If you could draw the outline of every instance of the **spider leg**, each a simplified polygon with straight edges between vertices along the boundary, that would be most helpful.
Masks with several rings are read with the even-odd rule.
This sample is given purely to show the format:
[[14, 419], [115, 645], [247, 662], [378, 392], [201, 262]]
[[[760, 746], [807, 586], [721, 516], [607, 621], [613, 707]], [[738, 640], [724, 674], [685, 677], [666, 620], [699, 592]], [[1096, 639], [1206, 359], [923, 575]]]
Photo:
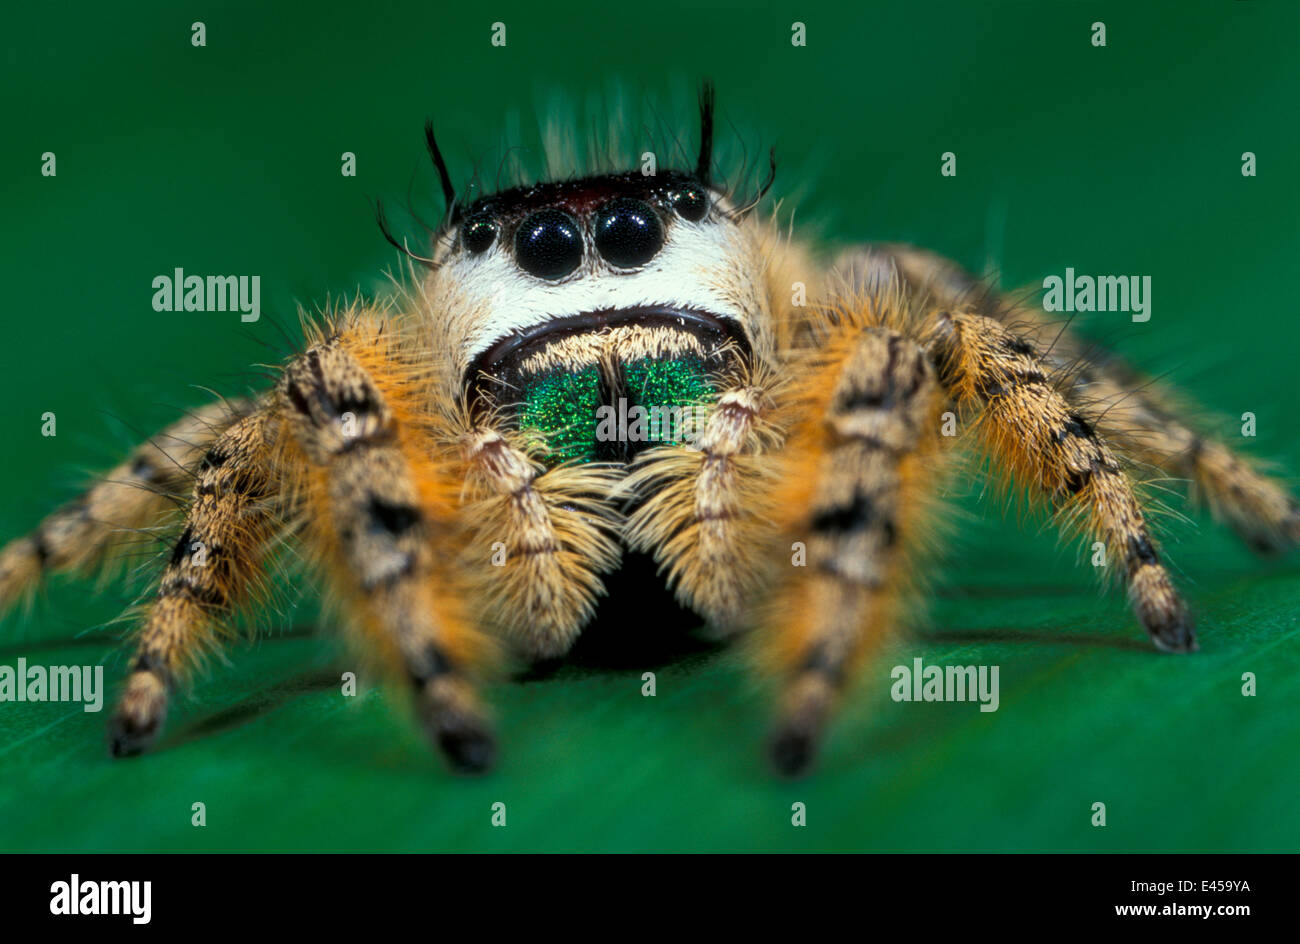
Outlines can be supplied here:
[[604, 591], [600, 575], [616, 567], [621, 551], [611, 533], [615, 525], [614, 513], [606, 498], [617, 484], [615, 469], [595, 464], [557, 467], [546, 472], [510, 434], [489, 426], [468, 424], [461, 438], [468, 465], [468, 484], [474, 497], [466, 508], [466, 518], [476, 522], [474, 544], [480, 552], [474, 572], [479, 592], [472, 595], [484, 601], [484, 620], [511, 635], [526, 655], [535, 658], [555, 658], [567, 652], [594, 611], [596, 597]]
[[752, 548], [765, 538], [771, 460], [765, 455], [780, 439], [773, 423], [773, 382], [761, 372], [747, 371], [725, 386], [693, 443], [656, 446], [640, 455], [624, 483], [621, 493], [645, 496], [629, 517], [624, 537], [630, 549], [650, 552], [665, 571], [678, 599], [720, 628], [733, 627], [745, 612], [760, 580], [752, 559]]
[[[1132, 457], [1192, 482], [1194, 492], [1209, 508], [1215, 519], [1229, 526], [1248, 547], [1260, 554], [1279, 554], [1300, 544], [1300, 506], [1279, 481], [1265, 473], [1255, 461], [1176, 418], [1194, 410], [1183, 405], [1179, 395], [1147, 379], [1116, 358], [1095, 369], [1086, 364], [1073, 372], [1070, 384], [1096, 426]], [[1059, 364], [1067, 356], [1080, 363], [1089, 355], [1085, 349], [1069, 344], [1051, 360]]]
[[807, 559], [778, 575], [760, 641], [781, 688], [770, 752], [775, 766], [786, 775], [798, 774], [809, 765], [834, 705], [860, 665], [893, 626], [910, 571], [908, 553], [918, 547], [925, 500], [938, 459], [940, 413], [944, 398], [930, 359], [919, 343], [889, 328], [865, 324], [852, 314], [821, 343], [801, 372], [808, 379], [803, 421], [796, 425], [787, 448], [789, 467], [776, 502], [780, 534], [804, 542]]
[[293, 443], [303, 453], [308, 470], [303, 486], [312, 530], [360, 619], [360, 628], [401, 663], [415, 691], [418, 715], [430, 737], [457, 770], [484, 770], [494, 760], [495, 742], [472, 676], [491, 658], [490, 644], [463, 613], [459, 570], [463, 531], [459, 505], [460, 479], [453, 449], [439, 448], [443, 441], [427, 408], [427, 391], [418, 370], [397, 355], [399, 340], [385, 322], [355, 320], [288, 366], [276, 394]]
[[274, 520], [267, 506], [276, 489], [275, 472], [267, 439], [272, 415], [261, 408], [238, 421], [218, 437], [205, 454], [198, 471], [185, 524], [138, 635], [137, 648], [126, 686], [110, 724], [110, 748], [117, 757], [139, 753], [155, 739], [165, 717], [169, 694], [200, 653], [214, 644], [218, 622], [240, 602], [257, 573], [262, 549], [271, 535]]
[[1060, 390], [1050, 381], [1050, 369], [1034, 341], [981, 314], [937, 312], [933, 321], [933, 351], [940, 362], [942, 381], [960, 405], [977, 412], [986, 447], [1022, 481], [1031, 483], [1050, 500], [1084, 514], [1091, 537], [1104, 543], [1109, 557], [1120, 559], [1133, 608], [1157, 647], [1163, 650], [1185, 652], [1197, 649], [1191, 619], [1162, 562], [1130, 480], [1109, 443], [1072, 401], [1069, 390]]
[[842, 261], [858, 278], [886, 278], [895, 270], [919, 293], [929, 296], [941, 309], [974, 311], [1007, 324], [1036, 326], [1045, 362], [1063, 377], [1079, 412], [1128, 456], [1190, 481], [1197, 496], [1254, 551], [1265, 554], [1285, 552], [1300, 543], [1300, 506], [1281, 482], [1265, 473], [1261, 465], [1200, 430], [1195, 418], [1199, 410], [1177, 391], [1142, 374], [1117, 355], [1087, 342], [1051, 319], [1055, 316], [999, 295], [955, 263], [928, 252], [901, 245], [883, 245], [850, 252]]
[[44, 519], [29, 535], [16, 539], [0, 550], [0, 611], [33, 590], [47, 574], [61, 572], [86, 573], [109, 562], [140, 530], [157, 526], [190, 488], [195, 468], [208, 446], [224, 431], [253, 410], [252, 400], [210, 404], [177, 422], [135, 449], [128, 458], [74, 499]]
[[[721, 394], [694, 444], [657, 447], [641, 455], [625, 487], [645, 498], [628, 519], [628, 546], [652, 552], [667, 571], [680, 599], [716, 624], [758, 623], [760, 656], [780, 685], [778, 713], [770, 748], [775, 766], [791, 775], [807, 767], [836, 702], [857, 668], [894, 623], [927, 487], [937, 459], [937, 431], [943, 396], [930, 359], [920, 344], [878, 324], [875, 311], [866, 303], [814, 328], [818, 335], [788, 371], [804, 380], [802, 386], [777, 388], [762, 371], [743, 373]], [[805, 560], [790, 568], [790, 544], [774, 542], [774, 534], [804, 544]], [[754, 549], [776, 547], [772, 561]]]

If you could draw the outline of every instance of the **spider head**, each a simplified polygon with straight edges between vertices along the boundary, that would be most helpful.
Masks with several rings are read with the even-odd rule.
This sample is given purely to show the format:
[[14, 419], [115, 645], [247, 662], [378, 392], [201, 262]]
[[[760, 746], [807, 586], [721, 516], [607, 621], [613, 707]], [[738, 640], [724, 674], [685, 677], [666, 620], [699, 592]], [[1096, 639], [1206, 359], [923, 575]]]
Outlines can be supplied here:
[[[470, 402], [516, 403], [562, 388], [549, 413], [577, 416], [617, 398], [650, 374], [673, 377], [654, 396], [678, 404], [707, 394], [703, 375], [726, 366], [727, 359], [748, 354], [765, 325], [764, 262], [746, 212], [711, 182], [712, 95], [701, 97], [702, 145], [694, 170], [626, 171], [516, 186], [458, 206], [449, 179], [443, 183], [453, 210], [438, 239], [426, 292], [444, 329], [442, 335]], [[441, 174], [446, 168], [430, 135], [430, 151]]]
[[673, 171], [649, 177], [633, 172], [541, 184], [502, 192], [467, 206], [439, 259], [439, 277], [453, 287], [463, 309], [477, 315], [464, 340], [464, 366], [474, 372], [489, 370], [522, 350], [584, 332], [606, 333], [623, 325], [666, 326], [676, 323], [685, 330], [744, 340], [747, 241], [725, 196], [689, 174]]
[[[586, 275], [625, 274], [654, 266], [661, 251], [681, 251], [668, 244], [669, 231], [679, 222], [700, 224], [709, 217], [714, 195], [691, 175], [671, 171], [663, 176], [646, 177], [636, 173], [615, 174], [513, 189], [477, 201], [461, 214], [455, 249], [471, 257], [486, 257], [495, 247], [519, 273], [554, 285]], [[690, 233], [680, 235], [674, 243], [689, 242]]]

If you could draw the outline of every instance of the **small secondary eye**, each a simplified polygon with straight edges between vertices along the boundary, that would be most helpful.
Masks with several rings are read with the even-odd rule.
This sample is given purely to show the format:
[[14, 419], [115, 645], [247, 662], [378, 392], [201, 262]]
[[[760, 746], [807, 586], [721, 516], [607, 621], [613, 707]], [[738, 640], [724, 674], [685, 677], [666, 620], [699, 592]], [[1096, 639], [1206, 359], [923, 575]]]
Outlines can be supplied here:
[[470, 253], [479, 254], [486, 251], [492, 244], [495, 239], [497, 231], [497, 226], [494, 220], [486, 215], [479, 215], [468, 219], [462, 224], [461, 233], [462, 244]]
[[573, 272], [581, 263], [583, 251], [582, 235], [578, 222], [566, 212], [549, 208], [534, 212], [520, 223], [514, 238], [514, 246], [517, 262], [527, 272], [539, 278], [554, 281], [561, 279]]
[[684, 219], [691, 222], [699, 222], [704, 218], [708, 210], [709, 204], [707, 195], [703, 189], [695, 185], [686, 185], [670, 194], [670, 202], [676, 212]]
[[645, 202], [629, 198], [617, 198], [606, 203], [596, 214], [594, 242], [600, 254], [612, 265], [622, 268], [634, 268], [645, 264], [662, 248], [664, 237], [662, 224], [652, 208]]

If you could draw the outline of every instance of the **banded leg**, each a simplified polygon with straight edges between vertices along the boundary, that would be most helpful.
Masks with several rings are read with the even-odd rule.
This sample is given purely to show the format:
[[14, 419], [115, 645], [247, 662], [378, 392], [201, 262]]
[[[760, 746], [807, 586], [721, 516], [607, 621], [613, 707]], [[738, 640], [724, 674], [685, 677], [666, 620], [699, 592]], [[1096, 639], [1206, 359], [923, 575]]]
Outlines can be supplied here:
[[134, 450], [130, 456], [84, 492], [43, 520], [31, 534], [13, 541], [0, 551], [0, 611], [32, 591], [46, 574], [61, 572], [86, 573], [105, 563], [143, 529], [158, 526], [169, 510], [182, 502], [192, 485], [195, 467], [206, 449], [224, 430], [253, 410], [251, 401], [211, 404], [180, 420]]
[[680, 602], [705, 616], [717, 628], [733, 627], [745, 612], [760, 581], [751, 550], [766, 539], [770, 505], [769, 458], [765, 455], [779, 440], [773, 422], [772, 383], [762, 376], [751, 376], [720, 394], [693, 445], [663, 445], [647, 450], [638, 459], [624, 485], [622, 492], [646, 497], [628, 519], [626, 538], [629, 548], [650, 552], [665, 570]]
[[934, 323], [934, 349], [941, 362], [944, 382], [959, 404], [979, 411], [979, 421], [988, 449], [1005, 463], [1017, 480], [1033, 483], [1042, 495], [1061, 506], [1066, 521], [1074, 510], [1085, 515], [1088, 532], [1123, 562], [1124, 577], [1134, 609], [1156, 646], [1165, 651], [1183, 652], [1196, 650], [1192, 621], [1161, 560], [1129, 478], [1104, 438], [1063, 392], [1049, 382], [1049, 368], [1033, 341], [980, 314], [938, 313]]
[[238, 421], [217, 439], [201, 460], [183, 533], [177, 541], [138, 636], [137, 650], [127, 684], [110, 724], [110, 749], [115, 756], [135, 755], [151, 744], [164, 722], [169, 695], [202, 654], [214, 646], [222, 620], [245, 598], [260, 569], [262, 553], [274, 530], [275, 518], [270, 505], [278, 487], [268, 439], [271, 416], [261, 409]]
[[336, 575], [336, 585], [344, 587], [374, 650], [385, 651], [402, 665], [415, 691], [417, 712], [429, 736], [455, 768], [470, 772], [484, 769], [492, 764], [496, 745], [471, 677], [489, 657], [488, 644], [463, 615], [456, 559], [463, 537], [456, 503], [461, 483], [451, 474], [455, 463], [440, 455], [436, 441], [420, 423], [428, 416], [420, 386], [394, 353], [394, 332], [382, 322], [356, 321], [288, 366], [277, 392], [291, 437], [310, 468], [303, 487], [310, 521]]
[[791, 776], [807, 768], [838, 698], [861, 663], [892, 628], [911, 567], [906, 560], [914, 549], [937, 458], [939, 407], [943, 401], [932, 363], [919, 344], [888, 329], [853, 325], [850, 318], [822, 347], [810, 368], [814, 391], [806, 406], [807, 416], [786, 449], [791, 461], [777, 507], [788, 511], [779, 531], [789, 539], [805, 542], [807, 559], [779, 579], [763, 636], [768, 661], [777, 673], [781, 690], [775, 729], [769, 748], [777, 769]]
[[474, 543], [478, 551], [475, 570], [476, 598], [486, 601], [484, 619], [510, 635], [527, 656], [552, 659], [567, 652], [594, 611], [596, 597], [604, 592], [600, 576], [617, 566], [621, 550], [611, 534], [615, 525], [614, 512], [606, 499], [617, 482], [614, 470], [594, 464], [558, 467], [547, 472], [503, 432], [490, 428], [471, 428], [462, 437], [472, 495], [477, 496], [466, 509], [466, 519], [476, 522]]
[[1198, 429], [1197, 409], [1172, 389], [1145, 376], [1115, 354], [1088, 343], [1038, 309], [1003, 297], [956, 264], [932, 253], [900, 245], [880, 245], [848, 253], [841, 262], [860, 281], [889, 279], [896, 271], [916, 293], [930, 297], [941, 309], [974, 311], [1009, 325], [1023, 325], [1035, 335], [1048, 366], [1062, 378], [1079, 412], [1110, 441], [1129, 456], [1192, 482], [1194, 496], [1207, 504], [1215, 518], [1229, 526], [1251, 548], [1261, 554], [1281, 553], [1300, 544], [1300, 506], [1282, 483], [1266, 474], [1260, 465]]
[[[1247, 457], [1179, 420], [1177, 416], [1195, 413], [1194, 408], [1180, 402], [1178, 395], [1138, 373], [1117, 356], [1097, 353], [1068, 333], [1057, 341], [1047, 359], [1049, 366], [1068, 377], [1069, 390], [1091, 422], [1129, 456], [1190, 481], [1194, 497], [1208, 506], [1215, 519], [1229, 526], [1246, 545], [1259, 554], [1279, 554], [1300, 544], [1300, 506], [1281, 483], [1267, 475]], [[1055, 336], [1056, 330], [1046, 325], [1037, 335]], [[1027, 318], [1045, 318], [1039, 313], [1030, 311]]]

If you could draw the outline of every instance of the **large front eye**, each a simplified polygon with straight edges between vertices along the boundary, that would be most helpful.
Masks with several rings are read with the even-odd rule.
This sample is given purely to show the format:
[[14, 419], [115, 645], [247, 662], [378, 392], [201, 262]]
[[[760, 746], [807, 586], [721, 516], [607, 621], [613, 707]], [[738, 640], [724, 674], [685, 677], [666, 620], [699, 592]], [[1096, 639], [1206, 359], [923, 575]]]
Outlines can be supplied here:
[[583, 251], [581, 230], [576, 220], [565, 212], [551, 208], [534, 212], [521, 222], [515, 234], [514, 245], [517, 262], [523, 269], [536, 277], [552, 281], [561, 279], [573, 272], [581, 263]]
[[664, 239], [662, 224], [653, 209], [645, 202], [629, 198], [617, 198], [605, 204], [596, 216], [594, 241], [599, 253], [611, 264], [620, 268], [635, 268], [648, 262], [662, 247]]

